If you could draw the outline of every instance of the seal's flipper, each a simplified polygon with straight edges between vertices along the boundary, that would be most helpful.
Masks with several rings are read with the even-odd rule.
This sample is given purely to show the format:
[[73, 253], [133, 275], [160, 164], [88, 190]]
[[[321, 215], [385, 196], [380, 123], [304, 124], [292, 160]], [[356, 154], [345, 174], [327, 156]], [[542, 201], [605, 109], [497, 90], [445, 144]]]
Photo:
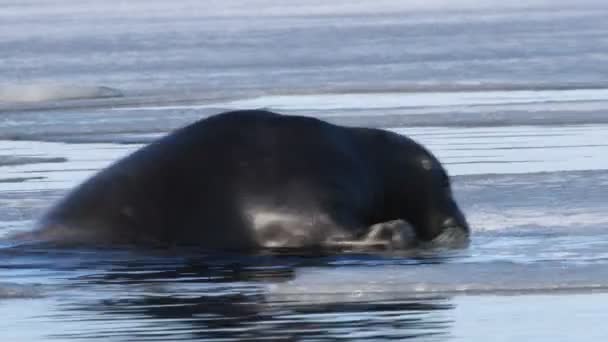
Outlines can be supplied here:
[[411, 247], [416, 244], [416, 236], [413, 227], [408, 223], [402, 220], [394, 220], [375, 224], [369, 227], [368, 231], [361, 239], [355, 240], [330, 240], [325, 243], [326, 247], [339, 248], [366, 249], [394, 250], [397, 249], [405, 249]]
[[413, 228], [410, 224], [403, 220], [394, 220], [380, 223], [370, 226], [369, 231], [362, 240], [370, 244], [383, 242], [391, 249], [402, 249], [410, 247], [416, 243], [416, 236]]

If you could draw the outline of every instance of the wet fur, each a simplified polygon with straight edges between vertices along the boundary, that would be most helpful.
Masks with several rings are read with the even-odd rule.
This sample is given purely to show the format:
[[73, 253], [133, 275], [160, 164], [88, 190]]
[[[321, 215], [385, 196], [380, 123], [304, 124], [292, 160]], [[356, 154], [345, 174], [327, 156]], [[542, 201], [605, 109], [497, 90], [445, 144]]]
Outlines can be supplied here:
[[439, 226], [429, 223], [431, 210], [423, 206], [434, 206], [430, 193], [439, 193], [436, 202], [446, 201], [441, 215], [463, 216], [447, 192], [444, 200], [439, 178], [429, 175], [423, 169], [429, 165], [444, 173], [438, 161], [420, 145], [405, 137], [378, 129], [342, 127], [309, 117], [286, 116], [264, 111], [237, 111], [216, 115], [187, 126], [141, 149], [103, 170], [79, 186], [50, 210], [39, 222], [40, 229], [29, 235], [37, 239], [89, 244], [147, 244], [191, 245], [215, 249], [252, 249], [270, 247], [301, 247], [340, 244], [383, 244], [390, 248], [408, 248], [412, 237], [430, 239], [440, 234]]

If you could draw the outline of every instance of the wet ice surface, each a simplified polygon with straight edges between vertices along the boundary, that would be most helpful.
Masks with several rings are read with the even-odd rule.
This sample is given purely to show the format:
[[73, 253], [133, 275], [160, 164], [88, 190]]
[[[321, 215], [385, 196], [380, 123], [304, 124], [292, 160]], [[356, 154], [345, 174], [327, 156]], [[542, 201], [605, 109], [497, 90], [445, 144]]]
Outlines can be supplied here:
[[463, 250], [415, 251], [391, 254], [304, 255], [209, 255], [197, 250], [68, 249], [0, 243], [0, 335], [3, 341], [251, 340], [402, 340], [409, 337], [422, 341], [603, 341], [608, 335], [605, 325], [608, 302], [608, 119], [606, 7], [603, 1], [531, 0], [524, 5], [507, 2], [377, 1], [372, 7], [344, 1], [325, 2], [305, 1], [303, 7], [270, 1], [222, 2], [199, 11], [199, 2], [132, 1], [121, 5], [63, 0], [52, 2], [0, 2], [0, 213], [0, 236], [33, 228], [36, 217], [78, 183], [105, 166], [175, 128], [225, 109], [266, 107], [290, 114], [313, 115], [341, 124], [380, 127], [413, 137], [434, 152], [452, 175], [455, 194], [473, 228], [472, 246]]
[[[608, 298], [608, 230], [607, 205], [608, 174], [605, 156], [608, 126], [602, 123], [578, 125], [490, 125], [481, 122], [475, 126], [403, 126], [386, 128], [412, 137], [436, 153], [453, 177], [454, 191], [473, 228], [473, 240], [469, 249], [452, 251], [419, 251], [398, 254], [304, 255], [209, 255], [190, 250], [137, 251], [129, 250], [59, 250], [36, 246], [4, 246], [0, 251], [4, 261], [0, 267], [1, 315], [11, 318], [0, 324], [12, 340], [164, 339], [177, 340], [231, 340], [296, 338], [313, 340], [360, 339], [480, 340], [499, 334], [506, 341], [519, 336], [549, 341], [561, 338], [594, 341], [606, 334], [596, 326]], [[31, 229], [35, 217], [72, 187], [96, 171], [164, 133], [142, 123], [135, 132], [114, 130], [124, 118], [95, 111], [90, 116], [82, 113], [82, 127], [99, 122], [98, 133], [78, 132], [52, 134], [29, 132], [31, 140], [3, 140], [1, 144], [0, 187], [0, 229], [5, 233]], [[181, 126], [191, 117], [209, 115], [205, 109], [165, 109], [165, 117], [174, 117], [176, 112], [187, 113], [167, 126]], [[54, 119], [60, 122], [75, 114], [53, 112]], [[574, 318], [561, 313], [565, 308], [560, 303], [578, 314]], [[12, 132], [19, 135], [29, 129], [26, 123]], [[139, 108], [140, 113], [159, 112], [158, 108]], [[506, 324], [521, 328], [505, 335]], [[581, 337], [575, 331], [590, 331]], [[532, 319], [542, 313], [543, 320]], [[26, 329], [34, 323], [38, 329]]]

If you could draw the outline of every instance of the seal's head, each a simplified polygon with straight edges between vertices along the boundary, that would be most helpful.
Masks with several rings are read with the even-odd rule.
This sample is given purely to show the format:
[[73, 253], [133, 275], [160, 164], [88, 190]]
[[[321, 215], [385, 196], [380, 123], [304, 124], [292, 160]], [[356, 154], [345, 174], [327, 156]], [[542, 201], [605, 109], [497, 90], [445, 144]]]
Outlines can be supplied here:
[[468, 243], [469, 227], [464, 215], [458, 206], [453, 196], [449, 177], [446, 171], [437, 158], [422, 146], [407, 138], [395, 135], [391, 139], [400, 145], [400, 152], [398, 156], [394, 156], [391, 165], [392, 170], [389, 171], [385, 187], [387, 208], [390, 212], [388, 216], [394, 219], [403, 219], [411, 224], [419, 240], [444, 245], [460, 245]]
[[427, 241], [431, 240], [438, 243], [448, 243], [459, 242], [462, 240], [468, 240], [469, 231], [469, 227], [464, 215], [458, 206], [453, 196], [450, 179], [446, 171], [436, 158], [427, 152], [429, 155], [421, 157], [417, 161], [421, 166], [420, 184], [426, 187], [424, 190], [420, 190], [420, 202], [416, 209], [423, 215], [413, 215], [415, 221], [414, 226], [420, 227], [417, 231], [418, 236], [423, 240]]

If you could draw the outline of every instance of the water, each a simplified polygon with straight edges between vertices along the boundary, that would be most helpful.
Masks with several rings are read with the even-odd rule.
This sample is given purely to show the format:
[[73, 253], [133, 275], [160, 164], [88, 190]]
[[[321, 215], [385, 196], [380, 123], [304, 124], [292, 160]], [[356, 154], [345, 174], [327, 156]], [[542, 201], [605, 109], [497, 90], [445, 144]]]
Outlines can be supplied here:
[[315, 115], [335, 123], [381, 127], [408, 135], [432, 149], [453, 176], [454, 192], [472, 227], [472, 245], [466, 250], [336, 255], [261, 254], [255, 255], [208, 255], [195, 250], [55, 249], [48, 247], [0, 244], [0, 335], [3, 341], [252, 340], [381, 340], [460, 341], [602, 341], [608, 336], [605, 324], [608, 301], [608, 114], [608, 76], [608, 6], [601, 1], [530, 1], [525, 4], [490, 1], [381, 1], [370, 3], [303, 1], [286, 3], [260, 0], [200, 3], [196, 1], [81, 2], [76, 0], [0, 2], [0, 235], [31, 229], [36, 217], [70, 189], [106, 165], [175, 128], [220, 111], [235, 108], [269, 108], [290, 114]]

